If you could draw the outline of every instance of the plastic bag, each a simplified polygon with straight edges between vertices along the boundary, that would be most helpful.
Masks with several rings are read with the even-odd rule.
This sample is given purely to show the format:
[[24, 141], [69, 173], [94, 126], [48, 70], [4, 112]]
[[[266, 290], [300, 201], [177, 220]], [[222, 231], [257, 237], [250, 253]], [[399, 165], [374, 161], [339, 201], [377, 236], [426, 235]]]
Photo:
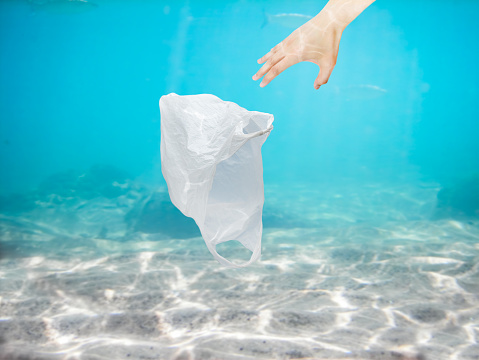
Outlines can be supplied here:
[[[245, 267], [257, 260], [261, 256], [262, 212], [264, 201], [263, 173], [261, 148], [273, 127], [273, 115], [254, 111], [248, 111], [234, 103], [223, 101], [216, 96], [207, 94], [186, 96], [170, 94], [160, 98], [161, 124], [161, 162], [162, 170], [172, 202], [185, 215], [193, 218], [198, 226], [209, 250], [221, 264], [232, 267]], [[218, 254], [215, 245], [235, 239], [252, 252], [250, 260], [243, 264], [235, 264]]]

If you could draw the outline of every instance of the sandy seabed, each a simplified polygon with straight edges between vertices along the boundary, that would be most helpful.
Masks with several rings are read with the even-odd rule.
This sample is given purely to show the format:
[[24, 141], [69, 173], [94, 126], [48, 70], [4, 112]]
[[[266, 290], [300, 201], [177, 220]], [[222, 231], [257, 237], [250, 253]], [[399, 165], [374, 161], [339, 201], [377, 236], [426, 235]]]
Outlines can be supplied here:
[[[227, 269], [218, 264], [207, 250], [201, 238], [167, 239], [145, 234], [128, 241], [73, 234], [27, 217], [0, 216], [1, 241], [10, 249], [0, 261], [0, 359], [86, 359], [334, 359], [379, 359], [383, 360], [414, 359], [479, 359], [479, 224], [478, 220], [446, 218], [431, 220], [437, 188], [431, 187], [364, 187], [358, 190], [329, 189], [327, 193], [304, 186], [284, 188], [267, 185], [262, 260], [246, 269]], [[233, 248], [224, 248], [223, 255], [232, 257], [244, 255]]]

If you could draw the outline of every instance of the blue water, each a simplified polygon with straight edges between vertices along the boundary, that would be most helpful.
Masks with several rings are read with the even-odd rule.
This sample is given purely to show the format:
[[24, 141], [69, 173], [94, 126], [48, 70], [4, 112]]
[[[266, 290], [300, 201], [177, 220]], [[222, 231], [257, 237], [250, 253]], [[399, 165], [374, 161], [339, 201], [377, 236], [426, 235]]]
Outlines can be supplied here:
[[[337, 64], [327, 85], [317, 91], [312, 87], [319, 68], [310, 62], [293, 65], [264, 89], [250, 78], [260, 68], [255, 61], [294, 30], [294, 24], [265, 21], [271, 14], [294, 13], [315, 16], [326, 1], [135, 1], [93, 0], [82, 5], [64, 0], [4, 1], [0, 2], [0, 232], [4, 254], [0, 269], [4, 283], [0, 290], [0, 335], [9, 347], [6, 356], [21, 356], [23, 347], [39, 358], [106, 359], [113, 343], [138, 349], [115, 353], [114, 358], [140, 358], [154, 341], [155, 358], [338, 358], [394, 358], [396, 352], [433, 359], [477, 359], [479, 355], [478, 254], [479, 224], [479, 65], [479, 1], [377, 1], [347, 27], [342, 37]], [[265, 203], [263, 260], [249, 270], [226, 272], [212, 259], [193, 225], [170, 205], [161, 173], [159, 97], [172, 92], [182, 95], [209, 93], [249, 109], [270, 113], [275, 116], [274, 129], [263, 147]], [[93, 329], [86, 333], [55, 325], [62, 315], [85, 317]], [[144, 331], [132, 324], [148, 322], [140, 316], [158, 316], [164, 324]], [[329, 303], [358, 309], [362, 320], [352, 321]], [[20, 335], [22, 326], [39, 325], [41, 335]], [[284, 300], [322, 291], [322, 300]], [[137, 294], [157, 303], [142, 307], [131, 300]], [[289, 311], [310, 311], [296, 322]], [[24, 302], [42, 298], [46, 305], [27, 306]], [[139, 271], [150, 276], [149, 281], [132, 280]], [[116, 313], [127, 314], [124, 323], [111, 318]], [[263, 341], [274, 341], [268, 350], [259, 350]], [[108, 269], [117, 275], [104, 279], [99, 276]], [[362, 278], [361, 288], [350, 284], [352, 278]], [[70, 303], [74, 298], [86, 296], [83, 303]], [[249, 314], [258, 324], [249, 329]], [[207, 305], [217, 313], [201, 313]], [[154, 278], [149, 269], [165, 273]], [[89, 309], [102, 319], [95, 323]], [[195, 308], [186, 315], [174, 312]], [[103, 300], [87, 295], [96, 291]], [[220, 346], [207, 345], [216, 338]], [[125, 300], [115, 304], [115, 296]]]
[[[442, 2], [439, 8], [433, 1], [409, 2], [377, 1], [347, 28], [343, 35], [337, 64], [329, 84], [316, 92], [312, 87], [318, 70], [315, 64], [302, 63], [290, 68], [264, 90], [249, 78], [259, 69], [255, 61], [294, 29], [273, 23], [262, 27], [264, 14], [292, 13], [315, 15], [325, 2], [300, 2], [294, 6], [286, 2], [143, 2], [139, 5], [124, 1], [106, 1], [90, 11], [69, 14], [53, 13], [22, 1], [3, 1], [1, 5], [1, 60], [0, 102], [2, 147], [0, 187], [4, 193], [33, 188], [49, 174], [70, 168], [85, 167], [98, 162], [116, 165], [136, 175], [149, 174], [157, 181], [162, 181], [158, 170], [159, 114], [157, 102], [161, 95], [172, 92], [180, 94], [211, 93], [249, 109], [275, 114], [275, 132], [264, 149], [265, 181], [309, 181], [336, 176], [397, 178], [398, 173], [415, 171], [428, 178], [443, 180], [477, 171], [479, 163], [478, 82], [479, 26], [475, 20], [479, 5], [474, 1]], [[374, 85], [387, 91], [375, 93], [361, 85]]]

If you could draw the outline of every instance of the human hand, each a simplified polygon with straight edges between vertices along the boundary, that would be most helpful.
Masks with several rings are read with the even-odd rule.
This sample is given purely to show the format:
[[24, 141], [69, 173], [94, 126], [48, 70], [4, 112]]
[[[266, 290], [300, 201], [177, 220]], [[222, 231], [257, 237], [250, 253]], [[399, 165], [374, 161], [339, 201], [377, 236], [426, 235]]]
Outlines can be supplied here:
[[314, 88], [319, 89], [321, 85], [326, 84], [336, 64], [342, 32], [350, 22], [375, 0], [330, 0], [323, 10], [316, 16], [290, 34], [287, 38], [273, 48], [265, 55], [258, 60], [259, 65], [265, 63], [253, 77], [255, 81], [265, 76], [259, 86], [263, 87], [270, 83], [273, 79], [286, 69], [295, 64], [304, 61], [313, 62], [321, 68], [314, 84]]
[[320, 68], [319, 73], [314, 83], [314, 88], [318, 90], [320, 86], [326, 84], [336, 63], [342, 31], [342, 27], [337, 23], [328, 19], [320, 14], [297, 29], [284, 40], [273, 48], [268, 53], [258, 60], [259, 64], [265, 63], [253, 77], [253, 80], [258, 80], [265, 75], [260, 85], [262, 87], [266, 86], [277, 76], [286, 69], [295, 64], [304, 61], [308, 61], [317, 64]]

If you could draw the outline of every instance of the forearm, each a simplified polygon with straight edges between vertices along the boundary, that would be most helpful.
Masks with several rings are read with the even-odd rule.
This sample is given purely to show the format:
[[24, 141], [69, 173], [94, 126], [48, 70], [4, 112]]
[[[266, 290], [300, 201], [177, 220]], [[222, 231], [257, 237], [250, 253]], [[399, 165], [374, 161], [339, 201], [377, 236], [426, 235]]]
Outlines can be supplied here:
[[317, 19], [320, 21], [326, 17], [335, 25], [343, 29], [350, 23], [370, 5], [376, 0], [329, 0], [325, 7], [323, 9], [313, 20]]

